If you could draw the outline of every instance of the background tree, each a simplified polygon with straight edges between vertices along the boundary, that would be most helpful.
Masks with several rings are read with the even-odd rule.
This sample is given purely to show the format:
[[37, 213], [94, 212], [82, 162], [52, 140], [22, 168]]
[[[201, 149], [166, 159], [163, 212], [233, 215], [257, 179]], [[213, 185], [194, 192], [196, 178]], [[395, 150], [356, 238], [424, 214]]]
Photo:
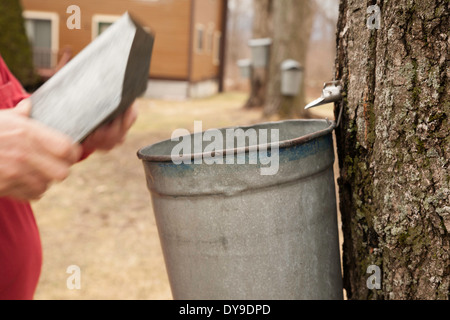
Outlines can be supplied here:
[[246, 57], [250, 56], [250, 50], [247, 42], [251, 39], [252, 17], [252, 0], [228, 0], [226, 48], [225, 78], [226, 90], [237, 91], [248, 90], [248, 79], [242, 78], [237, 63], [240, 60]]
[[[449, 240], [450, 220], [450, 126], [449, 119], [450, 111], [449, 2], [440, 0], [357, 1], [341, 0], [338, 22], [337, 63], [337, 77], [345, 82], [344, 119], [337, 133], [341, 171], [340, 186], [340, 199], [344, 233], [344, 282], [349, 299], [448, 299], [450, 286]], [[382, 269], [381, 290], [368, 290], [366, 269], [371, 265], [378, 265]], [[368, 7], [377, 4], [381, 13], [381, 28], [370, 30], [366, 24]]]
[[38, 77], [34, 71], [33, 62], [32, 50], [25, 31], [24, 22], [22, 15], [22, 8], [20, 0], [0, 0], [0, 53], [13, 74], [15, 75], [25, 88], [32, 89], [37, 83]]
[[304, 85], [304, 80], [300, 90], [300, 94], [294, 98], [281, 96], [281, 75], [280, 68], [283, 61], [287, 59], [292, 59], [296, 60], [305, 66], [310, 36], [314, 19], [314, 10], [315, 4], [313, 0], [284, 0], [282, 1], [273, 1], [273, 40], [269, 70], [269, 75], [266, 102], [264, 112], [266, 116], [278, 114], [282, 117], [307, 117], [307, 113], [303, 109], [306, 104]]
[[[273, 0], [252, 0], [253, 12], [252, 35], [252, 39], [270, 38], [272, 37], [273, 29], [272, 19], [273, 7]], [[264, 106], [266, 99], [266, 92], [268, 75], [267, 68], [253, 68], [251, 74], [250, 82], [251, 86], [250, 96], [245, 106], [247, 108], [260, 107]]]

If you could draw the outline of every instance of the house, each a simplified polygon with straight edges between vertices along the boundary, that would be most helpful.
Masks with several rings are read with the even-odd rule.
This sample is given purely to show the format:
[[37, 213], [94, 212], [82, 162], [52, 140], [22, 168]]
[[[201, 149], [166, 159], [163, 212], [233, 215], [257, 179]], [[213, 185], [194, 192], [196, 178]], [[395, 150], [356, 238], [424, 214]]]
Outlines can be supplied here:
[[[189, 97], [204, 97], [222, 91], [223, 85], [226, 19], [227, 11], [227, 0], [57, 0], [22, 0], [23, 12], [27, 33], [33, 46], [35, 64], [43, 73], [58, 69], [67, 61], [68, 54], [76, 55], [110, 25], [127, 11], [146, 28], [152, 30], [156, 37], [149, 77], [149, 85], [147, 95], [154, 97], [184, 98]], [[74, 27], [73, 20], [79, 17], [78, 26]]]

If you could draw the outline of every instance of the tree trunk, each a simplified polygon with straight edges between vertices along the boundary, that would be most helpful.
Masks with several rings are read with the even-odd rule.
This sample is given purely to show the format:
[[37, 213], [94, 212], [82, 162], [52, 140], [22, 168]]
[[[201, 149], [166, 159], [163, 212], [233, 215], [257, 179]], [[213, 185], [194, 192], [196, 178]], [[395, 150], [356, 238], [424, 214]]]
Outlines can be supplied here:
[[[344, 81], [346, 96], [343, 102], [344, 111], [342, 125], [337, 131], [338, 150], [340, 166], [340, 206], [343, 222], [344, 244], [344, 285], [349, 299], [449, 299], [450, 279], [449, 239], [450, 221], [450, 186], [449, 165], [450, 161], [449, 42], [449, 2], [441, 0], [355, 1], [341, 0], [338, 28], [336, 77]], [[368, 289], [367, 280], [372, 275], [367, 270], [370, 265], [381, 268], [380, 290]], [[366, 22], [374, 23], [366, 9], [376, 3], [381, 11], [381, 29], [370, 29]]]
[[34, 89], [39, 79], [34, 70], [32, 57], [32, 51], [31, 46], [26, 35], [24, 24], [24, 20], [22, 16], [22, 7], [19, 0], [0, 0], [0, 53], [11, 71], [15, 75], [25, 88], [30, 89]]
[[[254, 10], [252, 37], [253, 39], [268, 38], [272, 37], [273, 28], [272, 21], [272, 10], [273, 0], [253, 0], [253, 12]], [[250, 76], [251, 89], [250, 96], [245, 105], [245, 108], [251, 108], [264, 106], [266, 99], [268, 72], [267, 68], [252, 68], [251, 77]]]
[[300, 94], [294, 98], [281, 96], [281, 73], [280, 68], [283, 61], [288, 59], [292, 59], [297, 61], [305, 67], [307, 52], [314, 16], [314, 6], [312, 0], [284, 0], [282, 1], [274, 1], [273, 6], [273, 42], [271, 50], [270, 66], [267, 95], [265, 109], [265, 115], [269, 116], [277, 114], [283, 117], [307, 117], [307, 114], [303, 108], [306, 104], [304, 85], [304, 80], [300, 89]]

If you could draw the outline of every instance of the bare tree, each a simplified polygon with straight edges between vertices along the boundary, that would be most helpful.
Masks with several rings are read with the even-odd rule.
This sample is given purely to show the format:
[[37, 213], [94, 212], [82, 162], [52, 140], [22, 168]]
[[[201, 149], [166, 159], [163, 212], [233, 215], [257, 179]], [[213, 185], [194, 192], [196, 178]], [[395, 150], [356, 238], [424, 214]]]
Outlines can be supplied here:
[[[253, 39], [269, 38], [272, 37], [273, 28], [272, 21], [272, 14], [273, 0], [253, 0], [253, 20], [252, 35]], [[250, 96], [245, 106], [247, 108], [260, 107], [264, 106], [266, 99], [266, 90], [268, 75], [267, 68], [252, 68], [250, 77], [251, 89]]]
[[287, 59], [293, 59], [305, 66], [306, 57], [314, 18], [314, 10], [315, 4], [313, 0], [283, 0], [283, 1], [273, 1], [273, 42], [271, 50], [271, 59], [269, 69], [269, 76], [266, 103], [264, 113], [269, 116], [277, 114], [283, 117], [287, 117], [296, 116], [305, 117], [306, 113], [303, 109], [306, 103], [305, 97], [304, 84], [300, 89], [300, 94], [295, 97], [286, 97], [281, 95], [281, 75], [280, 68], [283, 61]]
[[[450, 281], [450, 169], [450, 111], [449, 2], [437, 0], [359, 1], [341, 0], [338, 26], [337, 75], [345, 83], [344, 115], [342, 124], [337, 133], [341, 177], [339, 181], [341, 210], [344, 228], [344, 284], [350, 299], [449, 299]], [[372, 282], [367, 285], [368, 271], [373, 274]], [[373, 285], [378, 276], [379, 290]]]
[[328, 81], [333, 79], [335, 72], [336, 42], [336, 29], [339, 10], [339, 0], [314, 0], [317, 3], [316, 8], [315, 19], [308, 49], [304, 78], [305, 84], [305, 94], [308, 102], [320, 96], [322, 92], [324, 82]]
[[230, 0], [228, 3], [228, 19], [227, 40], [226, 51], [227, 49], [226, 57], [227, 61], [226, 66], [226, 76], [228, 89], [239, 89], [243, 82], [237, 66], [237, 61], [249, 55], [250, 51], [248, 47], [248, 41], [251, 36], [251, 18], [252, 14], [250, 9], [251, 7], [251, 0]]

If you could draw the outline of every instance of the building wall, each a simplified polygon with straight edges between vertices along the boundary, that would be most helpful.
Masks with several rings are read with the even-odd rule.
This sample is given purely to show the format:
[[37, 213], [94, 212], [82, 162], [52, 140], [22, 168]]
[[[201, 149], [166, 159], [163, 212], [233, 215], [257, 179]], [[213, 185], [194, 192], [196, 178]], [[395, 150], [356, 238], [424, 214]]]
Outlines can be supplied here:
[[[150, 72], [151, 78], [182, 80], [189, 80], [189, 64], [191, 45], [190, 39], [191, 25], [191, 0], [162, 0], [158, 1], [144, 0], [22, 0], [22, 4], [25, 11], [40, 11], [56, 13], [59, 17], [59, 49], [70, 47], [75, 55], [93, 40], [92, 23], [94, 15], [104, 15], [121, 16], [126, 10], [144, 26], [148, 27], [156, 34], [156, 38]], [[70, 5], [78, 5], [81, 10], [81, 29], [69, 29], [66, 25], [66, 21], [72, 14], [66, 12]], [[213, 8], [208, 5], [208, 13], [215, 16]], [[218, 0], [206, 0], [205, 2], [221, 2]], [[199, 14], [203, 17], [203, 10], [199, 10]]]
[[[218, 78], [220, 65], [221, 61], [217, 59], [220, 54], [221, 47], [220, 45], [221, 39], [224, 35], [222, 30], [223, 20], [223, 10], [224, 0], [194, 0], [193, 9], [193, 32], [192, 55], [192, 59], [191, 82], [198, 82]], [[203, 49], [198, 51], [198, 28], [203, 29]]]

